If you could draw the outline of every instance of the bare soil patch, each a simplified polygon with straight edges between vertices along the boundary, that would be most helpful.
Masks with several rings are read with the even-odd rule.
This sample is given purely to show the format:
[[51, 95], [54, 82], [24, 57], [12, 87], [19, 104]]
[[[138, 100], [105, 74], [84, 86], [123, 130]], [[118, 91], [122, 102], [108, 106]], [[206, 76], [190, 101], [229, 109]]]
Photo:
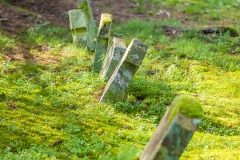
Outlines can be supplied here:
[[113, 17], [114, 21], [118, 23], [122, 23], [135, 19], [147, 20], [162, 19], [166, 19], [170, 17], [170, 13], [166, 10], [159, 10], [160, 6], [153, 6], [151, 3], [147, 2], [143, 5], [141, 6], [144, 8], [141, 8], [140, 4], [133, 2], [129, 0], [100, 0], [98, 1], [92, 1], [92, 6], [94, 14], [95, 19], [97, 22], [101, 19], [100, 18], [101, 13], [109, 13], [113, 15]]
[[[50, 22], [52, 26], [69, 26], [68, 11], [77, 8], [77, 4], [76, 0], [51, 0], [53, 1], [39, 0], [0, 0], [0, 28], [3, 33], [8, 36], [13, 38], [17, 38], [22, 32], [25, 32], [35, 25], [42, 23], [46, 21]], [[113, 15], [114, 23], [123, 23], [133, 19], [149, 20], [161, 18], [168, 18], [169, 14], [165, 11], [156, 12], [156, 14], [150, 14], [144, 11], [147, 10], [156, 10], [156, 6], [152, 6], [150, 3], [145, 5], [143, 12], [137, 12], [137, 8], [140, 5], [129, 0], [91, 0], [91, 5], [96, 23], [98, 24], [100, 19], [101, 13], [109, 13]], [[47, 61], [44, 59], [51, 59], [50, 57], [46, 57], [42, 58], [37, 55], [32, 55], [30, 52], [31, 48], [37, 48], [42, 46], [30, 46], [24, 42], [18, 41], [15, 47], [4, 50], [4, 56], [7, 61], [19, 60], [32, 61]]]
[[[76, 0], [67, 0], [69, 1], [61, 0], [54, 0], [50, 1], [42, 0], [37, 0], [33, 1], [27, 0], [23, 0], [19, 1], [15, 0], [8, 0], [9, 4], [0, 1], [0, 25], [1, 29], [8, 33], [12, 34], [17, 32], [22, 29], [28, 29], [34, 24], [40, 21], [49, 21], [52, 25], [57, 26], [68, 26], [68, 12], [69, 10], [77, 8]], [[94, 16], [97, 24], [99, 23], [101, 13], [108, 13], [113, 14], [114, 22], [119, 23], [123, 23], [133, 19], [149, 20], [158, 19], [165, 19], [169, 18], [169, 12], [166, 10], [160, 10], [153, 6], [149, 3], [147, 3], [141, 12], [136, 11], [138, 6], [140, 5], [129, 0], [92, 0], [91, 4]], [[146, 12], [148, 11], [152, 11], [152, 13]]]
[[41, 0], [31, 1], [25, 0], [19, 1], [11, 0], [8, 4], [1, 2], [0, 3], [0, 25], [1, 29], [8, 33], [12, 34], [17, 33], [22, 29], [26, 29], [30, 28], [33, 24], [38, 23], [42, 21], [47, 21], [51, 22], [52, 25], [67, 25], [68, 23], [68, 19], [67, 12], [68, 10], [76, 8], [76, 4], [74, 1], [68, 0], [70, 1], [59, 0], [49, 1]]

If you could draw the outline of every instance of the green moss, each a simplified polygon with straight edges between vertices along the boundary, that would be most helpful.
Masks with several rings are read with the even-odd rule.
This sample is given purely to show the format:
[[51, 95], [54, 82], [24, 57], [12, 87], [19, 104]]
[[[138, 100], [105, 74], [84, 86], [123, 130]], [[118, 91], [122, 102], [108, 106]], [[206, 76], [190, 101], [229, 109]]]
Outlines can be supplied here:
[[228, 32], [229, 31], [232, 36], [239, 36], [239, 34], [237, 30], [231, 27], [223, 27], [223, 31]]
[[90, 13], [89, 13], [87, 1], [85, 1], [80, 5], [79, 4], [78, 9], [83, 9], [85, 13], [88, 17], [89, 19], [90, 17]]
[[171, 111], [169, 119], [169, 123], [173, 120], [176, 114], [179, 113], [179, 112], [187, 117], [192, 118], [201, 118], [203, 115], [203, 111], [200, 103], [191, 97], [189, 96], [178, 96], [174, 101], [172, 105], [173, 105]]
[[[137, 79], [133, 80], [123, 102], [114, 106], [97, 104], [104, 85], [98, 77], [98, 75], [91, 72], [93, 54], [70, 44], [71, 40], [71, 34], [68, 28], [60, 29], [48, 27], [44, 24], [37, 24], [31, 32], [32, 38], [25, 31], [15, 39], [0, 34], [0, 50], [7, 51], [15, 46], [14, 49], [23, 48], [22, 44], [28, 45], [29, 51], [36, 58], [33, 63], [25, 63], [33, 59], [27, 59], [20, 63], [18, 57], [9, 61], [0, 62], [0, 73], [4, 70], [4, 74], [0, 74], [0, 155], [0, 159], [106, 159], [133, 159], [139, 157], [146, 144], [153, 134], [168, 105], [176, 94], [192, 95], [203, 104], [204, 114], [198, 129], [181, 158], [183, 159], [233, 159], [239, 156], [240, 145], [236, 142], [240, 139], [239, 128], [240, 123], [239, 114], [240, 81], [239, 60], [239, 38], [234, 39], [229, 36], [221, 35], [213, 35], [213, 37], [206, 37], [211, 41], [206, 41], [205, 37], [197, 37], [198, 35], [169, 38], [161, 32], [163, 26], [181, 27], [175, 22], [146, 22], [139, 20], [115, 25], [116, 33], [124, 33], [123, 38], [130, 42], [131, 38], [138, 37], [148, 43], [150, 48], [144, 62], [136, 75]], [[196, 104], [187, 97], [179, 97], [174, 104], [172, 118], [179, 112], [190, 117], [200, 117]], [[239, 11], [231, 13], [223, 10], [224, 14], [218, 13], [223, 21], [228, 15], [228, 25], [235, 27], [239, 33]], [[234, 0], [223, 0], [225, 4], [235, 5]], [[201, 12], [197, 19], [207, 18], [205, 12]], [[60, 139], [64, 141], [51, 148], [53, 143]], [[206, 1], [207, 8], [213, 6]], [[179, 7], [186, 4], [176, 2]], [[225, 70], [232, 68], [232, 72]], [[198, 22], [194, 19], [194, 24]]]
[[175, 105], [180, 108], [180, 113], [190, 118], [201, 118], [203, 115], [203, 111], [200, 103], [194, 99], [188, 96], [183, 96], [179, 97]]
[[100, 27], [101, 29], [106, 25], [111, 23], [112, 21], [112, 15], [107, 13], [103, 13], [105, 14], [102, 14], [102, 18], [103, 18], [101, 21]]

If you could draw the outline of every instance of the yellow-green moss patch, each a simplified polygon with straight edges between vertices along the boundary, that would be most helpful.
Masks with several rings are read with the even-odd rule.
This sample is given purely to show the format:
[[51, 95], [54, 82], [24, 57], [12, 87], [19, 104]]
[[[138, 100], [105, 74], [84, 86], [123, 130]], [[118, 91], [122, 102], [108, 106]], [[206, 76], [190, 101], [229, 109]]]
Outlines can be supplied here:
[[103, 28], [106, 24], [110, 24], [112, 21], [112, 15], [107, 13], [105, 13], [101, 16], [103, 16], [103, 19], [101, 21], [100, 28]]
[[191, 97], [189, 96], [180, 96], [176, 98], [172, 105], [173, 105], [171, 111], [169, 118], [169, 123], [171, 122], [177, 113], [179, 113], [179, 112], [187, 117], [192, 118], [201, 118], [203, 115], [203, 111], [200, 103]]

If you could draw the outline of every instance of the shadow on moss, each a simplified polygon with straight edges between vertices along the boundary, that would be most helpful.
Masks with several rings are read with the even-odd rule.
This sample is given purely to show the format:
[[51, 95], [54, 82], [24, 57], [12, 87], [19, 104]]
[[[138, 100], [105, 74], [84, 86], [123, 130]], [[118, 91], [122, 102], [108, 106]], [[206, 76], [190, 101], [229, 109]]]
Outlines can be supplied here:
[[205, 117], [201, 120], [199, 127], [199, 131], [206, 133], [207, 133], [223, 136], [235, 136], [240, 135], [240, 133], [239, 128], [231, 128], [219, 123], [215, 122], [209, 118]]
[[134, 78], [129, 87], [125, 95], [125, 98], [123, 102], [118, 102], [115, 106], [118, 110], [125, 113], [134, 114], [139, 114], [139, 113], [145, 117], [151, 116], [155, 116], [157, 117], [157, 121], [162, 118], [166, 110], [168, 105], [171, 103], [174, 98], [174, 94], [172, 90], [168, 84], [162, 81], [149, 81], [145, 79], [141, 78]]

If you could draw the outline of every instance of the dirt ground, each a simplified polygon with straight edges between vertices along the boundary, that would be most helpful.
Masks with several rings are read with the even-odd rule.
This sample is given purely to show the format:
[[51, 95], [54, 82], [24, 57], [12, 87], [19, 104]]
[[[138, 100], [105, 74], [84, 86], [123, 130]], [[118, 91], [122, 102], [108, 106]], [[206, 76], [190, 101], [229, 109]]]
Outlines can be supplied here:
[[[68, 12], [69, 10], [77, 8], [77, 0], [54, 0], [50, 1], [42, 0], [4, 0], [0, 0], [0, 28], [1, 32], [7, 36], [12, 37], [16, 37], [23, 32], [25, 32], [35, 25], [48, 21], [53, 26], [64, 26], [68, 27], [69, 23]], [[131, 19], [140, 19], [144, 20], [155, 19], [159, 17], [168, 18], [167, 12], [162, 12], [154, 17], [153, 15], [149, 16], [149, 13], [141, 12], [142, 13], [136, 12], [137, 7], [140, 5], [129, 0], [90, 0], [96, 24], [98, 24], [102, 13], [110, 13], [113, 15], [113, 19], [114, 23], [122, 23], [126, 22]], [[31, 46], [22, 42], [18, 42], [14, 48], [9, 48], [4, 50], [4, 56], [5, 60], [10, 61], [17, 59], [22, 60], [35, 60], [39, 61], [36, 56], [30, 55]], [[144, 6], [150, 10], [154, 11], [154, 6], [148, 4]], [[42, 46], [34, 46], [38, 48]]]
[[[77, 7], [77, 3], [76, 0], [67, 0], [69, 1], [61, 0], [54, 0], [50, 1], [42, 0], [20, 0], [22, 1], [14, 0], [8, 0], [9, 4], [4, 3], [0, 0], [0, 28], [6, 32], [6, 34], [12, 34], [17, 32], [23, 29], [28, 29], [33, 25], [40, 22], [47, 21], [51, 22], [52, 25], [61, 25], [67, 26], [69, 25], [68, 18], [68, 11]], [[137, 7], [139, 7], [139, 4], [132, 2], [128, 0], [92, 0], [91, 3], [92, 8], [95, 20], [98, 25], [101, 13], [111, 13], [113, 16], [114, 22], [123, 23], [131, 19], [147, 19], [168, 18], [169, 14], [168, 11], [164, 10], [154, 15], [150, 15], [143, 10], [141, 13], [136, 11]], [[154, 6], [147, 4], [146, 7], [150, 10], [154, 10]]]
[[34, 1], [26, 0], [19, 1], [15, 0], [11, 0], [9, 4], [11, 5], [0, 2], [0, 27], [8, 34], [13, 34], [19, 31], [21, 31], [21, 29], [28, 29], [35, 24], [38, 23], [45, 21], [48, 21], [52, 23], [52, 25], [67, 25], [68, 21], [67, 12], [68, 10], [76, 8], [76, 4], [72, 1], [56, 0], [52, 1], [38, 0]]

